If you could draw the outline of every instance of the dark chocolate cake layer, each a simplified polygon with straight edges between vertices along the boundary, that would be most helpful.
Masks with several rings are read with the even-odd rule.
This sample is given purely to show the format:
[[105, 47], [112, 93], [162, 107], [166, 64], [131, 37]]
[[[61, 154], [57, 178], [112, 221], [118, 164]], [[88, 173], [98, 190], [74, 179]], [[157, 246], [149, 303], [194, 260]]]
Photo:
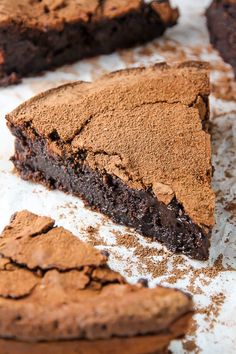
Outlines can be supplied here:
[[207, 259], [210, 234], [214, 221], [214, 194], [210, 187], [211, 175], [211, 160], [210, 139], [206, 129], [208, 117], [208, 103], [209, 85], [207, 71], [201, 63], [186, 63], [172, 69], [164, 64], [147, 69], [133, 69], [110, 74], [93, 83], [74, 83], [46, 92], [27, 102], [7, 116], [9, 126], [16, 139], [13, 161], [22, 178], [42, 183], [53, 189], [59, 189], [80, 196], [92, 207], [108, 215], [116, 222], [133, 227], [142, 234], [163, 242], [171, 251], [183, 253], [197, 259]]
[[87, 57], [102, 54], [108, 54], [116, 49], [129, 47], [146, 42], [163, 34], [166, 28], [175, 24], [178, 17], [178, 11], [171, 8], [168, 1], [152, 1], [149, 5], [141, 0], [107, 0], [103, 1], [95, 0], [90, 1], [84, 0], [59, 0], [55, 1], [49, 0], [23, 0], [19, 1], [9, 0], [0, 0], [0, 85], [6, 85], [18, 82], [20, 77], [30, 75]]
[[207, 21], [210, 37], [211, 42], [214, 47], [218, 50], [223, 59], [231, 65], [234, 71], [235, 77], [236, 77], [236, 0], [214, 0], [209, 7], [206, 12]]

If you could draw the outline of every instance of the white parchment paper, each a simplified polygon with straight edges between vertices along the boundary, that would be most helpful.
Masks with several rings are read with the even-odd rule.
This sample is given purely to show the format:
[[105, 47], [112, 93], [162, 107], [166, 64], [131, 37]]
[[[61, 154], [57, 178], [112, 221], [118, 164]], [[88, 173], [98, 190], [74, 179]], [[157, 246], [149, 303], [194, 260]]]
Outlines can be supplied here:
[[[236, 208], [236, 106], [235, 86], [232, 79], [233, 75], [229, 66], [223, 63], [216, 51], [211, 50], [205, 23], [204, 13], [209, 1], [205, 0], [191, 1], [185, 0], [173, 2], [180, 8], [181, 16], [178, 26], [168, 30], [163, 39], [154, 41], [144, 46], [110, 55], [84, 60], [76, 64], [64, 67], [39, 77], [26, 79], [20, 85], [0, 89], [0, 231], [8, 222], [10, 217], [15, 211], [26, 209], [36, 213], [53, 217], [58, 225], [62, 225], [83, 239], [89, 240], [89, 236], [85, 231], [88, 226], [94, 226], [98, 231], [96, 237], [96, 246], [110, 251], [110, 266], [124, 274], [132, 283], [142, 276], [148, 278], [151, 286], [159, 283], [171, 286], [176, 286], [193, 293], [196, 306], [196, 312], [192, 326], [186, 338], [171, 344], [172, 353], [223, 353], [230, 354], [236, 353]], [[118, 240], [119, 235], [127, 234], [127, 229], [114, 224], [106, 218], [85, 208], [81, 200], [57, 191], [48, 191], [44, 187], [23, 181], [13, 172], [13, 165], [8, 161], [14, 150], [14, 140], [6, 127], [4, 115], [25, 100], [44, 90], [74, 80], [91, 80], [106, 72], [131, 66], [148, 65], [164, 59], [174, 61], [185, 59], [201, 59], [210, 61], [212, 65], [212, 81], [215, 86], [214, 93], [211, 97], [211, 111], [214, 173], [213, 184], [217, 196], [216, 225], [213, 234], [209, 262], [199, 262], [190, 260], [183, 256], [175, 256], [167, 252], [143, 257], [132, 247], [121, 246]], [[224, 82], [227, 77], [232, 98], [221, 99], [216, 93], [221, 81]], [[129, 230], [129, 234], [137, 236], [137, 242], [144, 249], [164, 249], [157, 243], [150, 243], [144, 238]], [[160, 274], [152, 269], [160, 270], [164, 264], [166, 270]], [[148, 265], [147, 260], [153, 263], [151, 271]], [[216, 259], [218, 266], [214, 266]]]

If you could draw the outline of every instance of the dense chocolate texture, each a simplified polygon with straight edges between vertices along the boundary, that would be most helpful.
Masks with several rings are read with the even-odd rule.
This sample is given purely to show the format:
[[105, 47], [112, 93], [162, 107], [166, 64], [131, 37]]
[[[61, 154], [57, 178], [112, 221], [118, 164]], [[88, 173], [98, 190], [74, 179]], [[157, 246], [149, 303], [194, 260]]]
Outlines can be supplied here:
[[[83, 242], [62, 227], [55, 227], [53, 219], [36, 215], [27, 211], [20, 211], [13, 216], [10, 223], [3, 231], [0, 238], [0, 338], [29, 342], [50, 341], [54, 342], [60, 340], [96, 340], [101, 349], [101, 343], [98, 339], [125, 338], [135, 338], [141, 336], [149, 336], [151, 340], [155, 342], [155, 335], [160, 335], [159, 344], [166, 347], [171, 339], [185, 333], [192, 309], [192, 301], [189, 295], [177, 290], [160, 287], [149, 289], [139, 284], [130, 286], [121, 275], [108, 267], [106, 256], [91, 246]], [[89, 345], [81, 341], [81, 352], [85, 350]], [[76, 347], [76, 343], [71, 343], [71, 349]], [[21, 348], [20, 344], [15, 344], [16, 348]], [[132, 340], [123, 344], [132, 344]], [[109, 345], [108, 341], [103, 344]]]
[[102, 54], [107, 54], [119, 48], [124, 48], [143, 43], [147, 41], [162, 35], [166, 28], [175, 24], [178, 17], [178, 11], [170, 7], [168, 0], [160, 2], [155, 0], [148, 4], [141, 0], [89, 0], [41, 0], [23, 0], [19, 1], [9, 0], [0, 0], [0, 84], [5, 85], [18, 82], [20, 77], [30, 75], [87, 57]]
[[236, 77], [236, 0], [214, 0], [209, 7], [206, 12], [207, 21], [210, 37], [211, 42], [214, 47], [218, 50], [223, 59], [231, 65], [234, 71], [235, 77]]
[[93, 83], [80, 82], [63, 86], [39, 95], [19, 107], [7, 116], [9, 126], [16, 139], [13, 161], [22, 178], [46, 184], [50, 188], [56, 188], [82, 197], [88, 205], [108, 215], [116, 222], [133, 227], [142, 234], [163, 242], [171, 251], [180, 252], [197, 259], [207, 259], [208, 253], [210, 232], [214, 222], [214, 194], [211, 188], [211, 158], [210, 137], [205, 130], [207, 125], [209, 84], [207, 71], [202, 63], [188, 62], [172, 68], [164, 64], [145, 69], [126, 70], [110, 74]]

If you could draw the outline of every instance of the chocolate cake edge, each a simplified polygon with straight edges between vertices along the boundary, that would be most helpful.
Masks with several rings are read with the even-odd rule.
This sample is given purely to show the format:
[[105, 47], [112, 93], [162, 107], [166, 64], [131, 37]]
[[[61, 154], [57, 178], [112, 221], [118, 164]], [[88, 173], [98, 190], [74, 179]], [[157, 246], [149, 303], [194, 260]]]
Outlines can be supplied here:
[[[208, 257], [211, 231], [208, 231], [195, 224], [188, 216], [179, 202], [175, 198], [167, 205], [159, 201], [151, 190], [136, 190], [129, 187], [120, 179], [105, 172], [93, 170], [83, 162], [85, 152], [81, 151], [77, 155], [63, 156], [56, 155], [49, 147], [47, 139], [41, 137], [34, 131], [29, 134], [29, 127], [15, 127], [12, 123], [8, 123], [9, 129], [16, 138], [15, 143], [15, 153], [11, 160], [21, 177], [25, 180], [30, 180], [44, 185], [50, 189], [56, 189], [66, 192], [82, 198], [89, 207], [102, 213], [109, 216], [113, 221], [133, 228], [142, 234], [162, 243], [171, 251], [177, 253], [182, 253], [192, 258], [205, 261]], [[35, 134], [35, 138], [31, 137]]]

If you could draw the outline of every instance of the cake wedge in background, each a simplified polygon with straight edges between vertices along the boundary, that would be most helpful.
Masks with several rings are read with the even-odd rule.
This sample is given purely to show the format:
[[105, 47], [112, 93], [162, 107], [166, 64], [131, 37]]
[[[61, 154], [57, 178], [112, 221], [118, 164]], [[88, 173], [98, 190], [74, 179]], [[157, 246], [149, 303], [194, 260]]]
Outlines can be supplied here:
[[210, 40], [212, 44], [219, 52], [222, 58], [233, 67], [234, 74], [236, 78], [236, 0], [213, 0], [206, 12], [207, 22], [208, 27], [210, 36]]
[[0, 85], [6, 85], [18, 82], [21, 77], [31, 75], [91, 56], [110, 53], [117, 49], [129, 47], [151, 40], [163, 34], [166, 28], [175, 25], [178, 17], [178, 11], [170, 6], [169, 1], [152, 1], [148, 4], [141, 0], [107, 0], [103, 1], [95, 0], [59, 0], [55, 1], [49, 0], [23, 0], [19, 1], [11, 0], [0, 0]]

